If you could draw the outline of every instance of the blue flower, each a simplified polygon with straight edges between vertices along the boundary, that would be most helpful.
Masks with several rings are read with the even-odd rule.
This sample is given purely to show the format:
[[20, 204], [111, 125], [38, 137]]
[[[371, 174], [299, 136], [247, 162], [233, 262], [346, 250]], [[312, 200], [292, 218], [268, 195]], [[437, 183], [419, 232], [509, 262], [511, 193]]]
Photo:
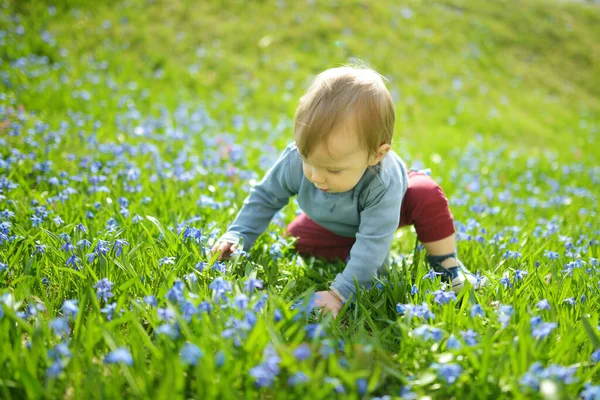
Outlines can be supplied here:
[[323, 337], [325, 336], [325, 331], [324, 331], [322, 326], [318, 323], [313, 323], [315, 324], [306, 324], [305, 329], [309, 338], [314, 339], [316, 336]]
[[288, 378], [288, 384], [293, 387], [299, 384], [305, 383], [309, 381], [309, 378], [304, 372], [300, 371], [292, 375]]
[[112, 320], [113, 314], [116, 309], [117, 304], [116, 303], [112, 303], [107, 305], [99, 311], [107, 316], [107, 320], [110, 321]]
[[233, 303], [234, 307], [238, 308], [240, 310], [246, 309], [248, 307], [249, 299], [247, 295], [243, 293], [241, 293], [234, 299]]
[[576, 303], [575, 299], [572, 297], [568, 298], [566, 298], [563, 302], [568, 304], [572, 306], [574, 306]]
[[447, 364], [433, 363], [430, 367], [437, 371], [439, 377], [444, 380], [449, 384], [453, 383], [459, 378], [462, 373], [462, 368], [460, 365], [452, 364]]
[[584, 400], [596, 400], [600, 399], [600, 385], [596, 386], [589, 384], [591, 383], [586, 383], [586, 384], [583, 391], [581, 392], [579, 396]]
[[430, 269], [428, 273], [423, 276], [423, 279], [429, 279], [434, 280], [437, 275], [443, 275], [443, 273], [438, 273], [434, 271], [436, 270]]
[[411, 290], [411, 295], [413, 295], [414, 297], [414, 295], [419, 293], [419, 290], [416, 285], [417, 284], [413, 284]]
[[158, 263], [159, 267], [165, 265], [174, 265], [176, 258], [174, 257], [166, 257], [159, 259]]
[[345, 393], [345, 390], [343, 386], [338, 378], [326, 377], [325, 376], [324, 381], [325, 383], [330, 384], [334, 386], [334, 390], [338, 393]]
[[66, 266], [71, 266], [72, 268], [77, 270], [80, 263], [80, 259], [74, 254], [73, 254], [67, 259], [66, 264]]
[[434, 297], [434, 301], [439, 304], [446, 304], [451, 303], [449, 302], [453, 300], [456, 301], [456, 296], [455, 292], [451, 291], [440, 290], [433, 292]]
[[413, 330], [413, 332], [417, 337], [421, 337], [423, 340], [427, 340], [431, 339], [437, 342], [441, 340], [443, 336], [443, 332], [438, 328], [433, 327], [428, 325], [421, 325]]
[[49, 325], [55, 334], [59, 336], [64, 337], [68, 336], [70, 333], [70, 328], [67, 319], [60, 317], [59, 317], [52, 320]]
[[149, 295], [144, 297], [144, 302], [149, 305], [153, 307], [156, 307], [157, 305], [157, 300], [155, 296], [153, 295]]
[[591, 358], [594, 363], [596, 363], [600, 362], [600, 349], [596, 350], [592, 353]]
[[162, 325], [161, 325], [155, 329], [155, 332], [160, 335], [164, 335], [172, 339], [176, 339], [180, 336], [178, 325], [176, 324], [172, 324], [166, 323]]
[[117, 257], [121, 256], [122, 252], [122, 247], [125, 246], [129, 246], [129, 243], [126, 241], [122, 239], [118, 239], [114, 242], [113, 247], [113, 248]]
[[133, 359], [131, 354], [129, 350], [125, 348], [120, 347], [107, 354], [104, 359], [104, 364], [113, 364], [122, 363], [129, 366], [133, 365]]
[[262, 289], [263, 287], [263, 281], [259, 279], [251, 278], [250, 278], [246, 280], [245, 284], [245, 288], [246, 292], [251, 293], [255, 291], [257, 289]]
[[504, 277], [500, 279], [500, 284], [501, 284], [507, 287], [507, 288], [511, 288], [513, 286], [509, 278], [510, 277]]
[[199, 358], [203, 357], [203, 352], [199, 347], [192, 343], [186, 343], [182, 348], [180, 354], [181, 359], [184, 364], [193, 365], [197, 364]]
[[477, 344], [477, 340], [478, 334], [471, 329], [470, 329], [466, 331], [461, 331], [461, 335], [462, 335], [465, 342], [468, 346], [473, 346]]
[[541, 299], [536, 305], [540, 310], [544, 309], [549, 310], [551, 309], [549, 304], [548, 300], [544, 299]]
[[451, 335], [448, 339], [446, 343], [446, 348], [449, 349], [455, 349], [459, 350], [462, 346], [461, 342], [453, 335]]
[[113, 283], [106, 278], [104, 278], [100, 280], [94, 286], [97, 290], [96, 294], [98, 299], [102, 298], [105, 302], [107, 302], [109, 297], [110, 298], [114, 296], [111, 290], [113, 286]]
[[475, 304], [472, 308], [470, 314], [472, 318], [473, 318], [478, 315], [479, 315], [482, 317], [484, 317], [484, 311], [483, 307], [479, 304]]
[[302, 344], [296, 348], [293, 353], [295, 357], [298, 361], [302, 361], [307, 359], [310, 358], [311, 352], [310, 346], [306, 344]]
[[220, 277], [215, 278], [211, 284], [209, 286], [210, 289], [212, 289], [215, 296], [223, 294], [228, 292], [231, 291], [232, 287], [231, 283], [227, 281], [222, 277], [218, 276]]
[[182, 281], [178, 280], [173, 283], [172, 287], [168, 290], [165, 296], [166, 299], [171, 302], [175, 304], [176, 304], [184, 300], [184, 284]]
[[222, 367], [226, 361], [225, 354], [221, 349], [216, 355], [215, 362], [216, 366], [218, 367]]
[[367, 391], [368, 383], [366, 379], [364, 378], [360, 378], [356, 380], [357, 390], [360, 396], [364, 395]]
[[557, 323], [552, 322], [548, 323], [544, 322], [534, 327], [532, 325], [532, 337], [538, 339], [543, 339], [547, 337], [557, 326]]
[[411, 319], [415, 316], [423, 320], [431, 320], [435, 319], [435, 315], [430, 311], [427, 303], [423, 301], [422, 305], [407, 304], [401, 305], [403, 304], [397, 304], [397, 311], [402, 314], [407, 313], [407, 318]]
[[68, 317], [72, 317], [74, 319], [76, 318], [78, 311], [78, 306], [77, 308], [78, 300], [65, 300], [62, 305], [62, 311], [64, 315], [68, 318]]

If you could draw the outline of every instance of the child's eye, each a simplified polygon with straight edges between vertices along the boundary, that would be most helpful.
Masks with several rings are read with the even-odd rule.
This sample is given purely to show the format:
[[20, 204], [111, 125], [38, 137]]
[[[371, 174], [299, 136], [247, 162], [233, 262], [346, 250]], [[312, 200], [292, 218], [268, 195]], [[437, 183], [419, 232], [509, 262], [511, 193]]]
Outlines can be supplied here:
[[327, 169], [328, 172], [332, 174], [337, 174], [341, 172], [341, 170], [333, 170]]

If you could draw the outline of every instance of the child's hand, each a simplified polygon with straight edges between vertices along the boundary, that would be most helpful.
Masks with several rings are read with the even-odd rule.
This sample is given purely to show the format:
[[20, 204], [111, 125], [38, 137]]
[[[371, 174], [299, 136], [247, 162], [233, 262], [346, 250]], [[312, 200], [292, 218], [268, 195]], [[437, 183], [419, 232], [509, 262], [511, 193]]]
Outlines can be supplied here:
[[238, 250], [238, 244], [224, 241], [216, 243], [211, 250], [212, 254], [218, 253], [217, 260], [225, 259], [229, 259], [232, 253]]
[[343, 305], [342, 301], [331, 291], [320, 291], [316, 292], [315, 305], [317, 307], [324, 307], [326, 312], [330, 311], [335, 319], [337, 316]]

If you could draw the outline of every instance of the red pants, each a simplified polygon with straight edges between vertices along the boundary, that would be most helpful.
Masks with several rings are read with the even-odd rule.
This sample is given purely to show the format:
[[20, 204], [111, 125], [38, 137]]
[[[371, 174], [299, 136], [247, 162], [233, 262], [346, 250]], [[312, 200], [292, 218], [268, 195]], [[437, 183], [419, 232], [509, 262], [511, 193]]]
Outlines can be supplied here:
[[[402, 202], [399, 228], [408, 225], [414, 225], [419, 240], [424, 243], [440, 240], [452, 235], [455, 231], [453, 222], [453, 218], [448, 205], [448, 201], [440, 186], [427, 175], [417, 171], [409, 171], [408, 176], [408, 188]], [[332, 260], [337, 259], [346, 260], [355, 241], [355, 237], [346, 237], [338, 235], [320, 226], [303, 213], [296, 218], [287, 228], [287, 233], [292, 236], [297, 237], [296, 249], [299, 253], [321, 257]]]

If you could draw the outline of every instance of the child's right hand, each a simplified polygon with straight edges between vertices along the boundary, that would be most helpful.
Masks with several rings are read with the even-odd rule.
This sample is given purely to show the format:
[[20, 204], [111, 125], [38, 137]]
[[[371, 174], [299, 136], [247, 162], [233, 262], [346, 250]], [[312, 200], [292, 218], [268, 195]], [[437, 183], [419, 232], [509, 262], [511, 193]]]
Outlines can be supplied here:
[[211, 250], [211, 253], [214, 254], [218, 253], [217, 260], [225, 259], [229, 259], [231, 256], [231, 254], [238, 250], [238, 244], [224, 241], [216, 243]]

